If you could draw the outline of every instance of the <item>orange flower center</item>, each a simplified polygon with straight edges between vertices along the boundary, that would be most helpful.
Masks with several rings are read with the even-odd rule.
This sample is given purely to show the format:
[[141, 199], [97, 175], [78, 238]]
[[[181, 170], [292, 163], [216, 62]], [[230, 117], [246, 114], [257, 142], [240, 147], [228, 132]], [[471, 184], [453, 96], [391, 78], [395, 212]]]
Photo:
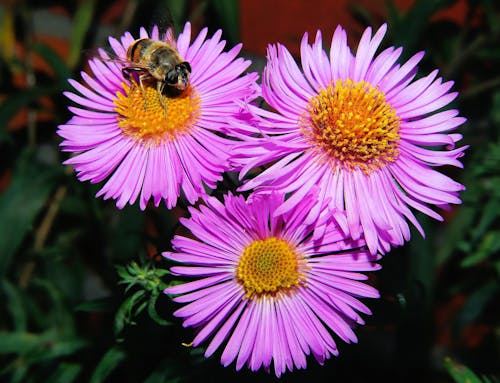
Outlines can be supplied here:
[[400, 139], [399, 131], [400, 125], [400, 120], [392, 106], [386, 102], [384, 93], [364, 81], [356, 82], [349, 80], [338, 80], [334, 85], [330, 85], [309, 100], [307, 109], [308, 113], [302, 117], [300, 121], [304, 134], [308, 137], [314, 148], [321, 152], [335, 166], [340, 166], [346, 170], [361, 169], [364, 173], [369, 173], [395, 161], [399, 154], [398, 144]]
[[133, 82], [132, 86], [122, 84], [124, 92], [117, 92], [114, 102], [116, 106], [115, 110], [118, 114], [118, 125], [124, 134], [131, 137], [138, 142], [157, 145], [167, 140], [173, 140], [179, 135], [189, 132], [200, 115], [200, 98], [194, 88], [190, 86], [181, 94], [177, 96], [167, 96], [159, 93], [155, 86], [144, 85], [143, 90]]
[[236, 274], [238, 279], [243, 285], [247, 293], [248, 298], [257, 296], [274, 295], [288, 291], [297, 286], [304, 280], [304, 275], [300, 273], [301, 262], [292, 248], [286, 241], [272, 237], [264, 240], [256, 240], [246, 247], [239, 261]]

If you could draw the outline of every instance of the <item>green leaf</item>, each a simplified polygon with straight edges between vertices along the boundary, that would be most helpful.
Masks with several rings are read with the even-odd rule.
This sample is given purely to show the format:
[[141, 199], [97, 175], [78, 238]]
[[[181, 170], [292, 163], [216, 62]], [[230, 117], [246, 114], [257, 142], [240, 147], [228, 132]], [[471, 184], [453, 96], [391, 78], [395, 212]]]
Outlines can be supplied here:
[[[39, 253], [39, 257], [41, 265], [45, 271], [44, 277], [51, 281], [55, 289], [60, 292], [59, 296], [61, 300], [65, 302], [65, 311], [70, 311], [69, 307], [78, 304], [83, 293], [83, 287], [86, 269], [80, 258], [71, 256], [74, 250], [70, 249], [60, 249], [57, 247], [46, 246], [43, 251]], [[58, 241], [66, 234], [62, 232], [56, 241]]]
[[13, 373], [15, 377], [19, 374], [20, 377], [12, 380], [23, 381], [22, 376], [27, 372], [25, 371], [21, 374], [22, 371], [18, 372], [19, 366], [28, 369], [33, 365], [40, 364], [40, 362], [56, 360], [61, 357], [69, 356], [74, 354], [83, 348], [88, 346], [88, 342], [82, 339], [77, 338], [65, 339], [60, 340], [61, 334], [57, 328], [53, 327], [42, 333], [38, 334], [23, 332], [10, 333], [4, 332], [0, 332], [0, 354], [16, 354], [17, 358], [15, 359], [0, 371], [0, 374]]
[[29, 365], [25, 364], [20, 364], [22, 365], [13, 369], [13, 374], [10, 383], [23, 383], [25, 382], [25, 378], [29, 371]]
[[493, 198], [489, 201], [488, 201], [481, 211], [482, 215], [480, 219], [478, 224], [476, 225], [472, 235], [473, 241], [483, 236], [487, 230], [495, 220], [499, 217], [500, 213], [500, 201]]
[[69, 310], [64, 296], [62, 291], [57, 288], [52, 281], [38, 278], [33, 280], [33, 285], [40, 289], [42, 289], [48, 293], [46, 297], [50, 299], [51, 310], [47, 316], [46, 320], [52, 325], [57, 327], [58, 337], [62, 336], [66, 336], [70, 337], [74, 335], [75, 331], [75, 327], [74, 318], [71, 310]]
[[157, 292], [152, 294], [149, 300], [148, 305], [148, 313], [151, 318], [157, 323], [160, 325], [165, 326], [173, 324], [159, 316], [156, 310], [156, 302], [159, 296], [159, 292]]
[[82, 368], [79, 364], [73, 363], [62, 363], [58, 365], [56, 370], [47, 380], [47, 382], [68, 383], [74, 382], [78, 376]]
[[111, 372], [125, 359], [126, 355], [124, 351], [117, 347], [114, 347], [109, 350], [105, 354], [95, 369], [90, 379], [90, 383], [97, 383], [104, 382]]
[[488, 21], [488, 26], [492, 29], [492, 34], [496, 34], [497, 36], [500, 31], [500, 27], [498, 21], [498, 4], [496, 0], [484, 0], [479, 3], [484, 14]]
[[144, 251], [144, 213], [136, 206], [127, 206], [113, 217], [112, 224], [106, 226], [105, 229], [106, 230], [105, 235], [110, 238], [114, 238], [114, 240], [110, 242], [110, 250], [121, 263], [128, 260], [136, 258], [138, 254]]
[[121, 279], [118, 283], [123, 284], [127, 285], [125, 292], [134, 286], [138, 285], [152, 294], [157, 293], [167, 288], [160, 278], [169, 273], [168, 270], [156, 268], [154, 264], [143, 262], [140, 264], [134, 261], [125, 266], [121, 265], [117, 265], [116, 268], [117, 272]]
[[3, 332], [3, 330], [0, 334], [1, 343], [0, 341], [0, 354], [8, 354], [12, 353], [23, 354], [32, 351], [38, 347], [46, 341], [45, 337], [43, 337], [37, 334], [25, 332]]
[[75, 311], [98, 312], [113, 312], [115, 305], [115, 300], [111, 297], [106, 297], [88, 301], [84, 302], [78, 305], [75, 309]]
[[473, 206], [461, 206], [452, 220], [444, 227], [444, 236], [447, 241], [440, 241], [439, 247], [437, 248], [436, 259], [437, 265], [440, 265], [447, 261], [456, 249], [459, 243], [466, 235], [470, 230], [476, 210]]
[[444, 365], [450, 375], [456, 383], [486, 383], [478, 377], [474, 372], [467, 367], [458, 363], [454, 362], [451, 358], [447, 357], [444, 361]]
[[173, 23], [173, 27], [177, 33], [178, 29], [182, 24], [184, 20], [187, 2], [183, 1], [175, 0], [165, 0], [165, 7], [170, 15], [172, 20], [168, 20]]
[[13, 285], [9, 281], [5, 280], [2, 283], [2, 287], [4, 292], [6, 296], [6, 307], [12, 317], [11, 321], [14, 327], [17, 332], [21, 332], [26, 331], [27, 325], [27, 318], [22, 291]]
[[146, 294], [146, 290], [138, 290], [132, 295], [127, 298], [120, 307], [117, 311], [115, 318], [115, 329], [114, 327], [115, 334], [119, 334], [122, 331], [126, 324], [133, 323], [132, 321], [133, 313], [138, 314], [140, 310], [140, 305], [139, 308], [136, 307]]
[[493, 264], [496, 271], [499, 277], [500, 275], [500, 260], [495, 262], [493, 263], [495, 264]]
[[176, 366], [174, 361], [168, 359], [164, 359], [159, 363], [157, 368], [144, 380], [144, 383], [177, 383], [182, 381], [179, 373], [175, 369]]
[[70, 70], [62, 58], [52, 48], [45, 44], [40, 43], [36, 43], [32, 45], [33, 51], [37, 52], [55, 72], [57, 79], [59, 79], [61, 83], [65, 85], [67, 84], [66, 79], [71, 77], [71, 72]]
[[90, 344], [85, 340], [77, 338], [61, 340], [57, 339], [60, 335], [57, 331], [57, 329], [49, 330], [49, 334], [52, 334], [53, 338], [41, 349], [36, 353], [33, 354], [26, 358], [26, 360], [32, 363], [38, 363], [44, 361], [50, 361], [50, 360], [72, 355], [85, 348]]
[[28, 232], [32, 229], [33, 221], [43, 207], [50, 193], [55, 187], [55, 170], [37, 162], [32, 153], [26, 151], [20, 155], [10, 184], [8, 188], [0, 197], [0, 233], [2, 233], [0, 240], [0, 277], [5, 276], [8, 270], [13, 257], [17, 249]]
[[71, 37], [70, 50], [67, 61], [69, 67], [73, 69], [80, 60], [84, 39], [89, 29], [94, 12], [96, 0], [88, 0], [80, 2], [78, 7], [74, 16], [73, 28]]
[[397, 7], [393, 5], [393, 0], [389, 5], [389, 13], [391, 21], [391, 33], [394, 45], [399, 46], [404, 46], [404, 50], [401, 59], [402, 61], [415, 52], [418, 42], [423, 36], [424, 31], [428, 28], [431, 16], [441, 9], [449, 5], [454, 0], [420, 0], [413, 3], [413, 5], [406, 14], [400, 14], [396, 11]]
[[235, 44], [239, 41], [239, 11], [238, 2], [233, 0], [211, 0], [215, 11], [218, 16], [220, 23], [230, 42], [230, 43]]
[[[430, 307], [433, 290], [434, 275], [435, 261], [431, 243], [420, 236], [416, 231], [416, 229], [412, 228], [412, 240], [408, 245], [409, 267], [410, 273], [408, 277], [411, 288], [414, 289], [415, 282], [419, 287], [423, 289], [423, 296], [419, 297], [426, 301], [419, 304], [425, 303], [424, 304], [426, 308]], [[430, 219], [422, 215], [419, 215], [418, 219], [426, 233], [430, 231]]]
[[500, 290], [500, 286], [495, 279], [490, 281], [481, 286], [468, 297], [460, 311], [456, 317], [456, 321], [454, 325], [454, 332], [457, 334], [467, 325], [476, 320], [484, 310], [487, 305], [495, 296]]
[[492, 231], [483, 236], [481, 241], [476, 251], [475, 251], [464, 259], [462, 261], [460, 264], [463, 267], [469, 267], [475, 265], [480, 262], [484, 261], [498, 253], [500, 249], [500, 231]]

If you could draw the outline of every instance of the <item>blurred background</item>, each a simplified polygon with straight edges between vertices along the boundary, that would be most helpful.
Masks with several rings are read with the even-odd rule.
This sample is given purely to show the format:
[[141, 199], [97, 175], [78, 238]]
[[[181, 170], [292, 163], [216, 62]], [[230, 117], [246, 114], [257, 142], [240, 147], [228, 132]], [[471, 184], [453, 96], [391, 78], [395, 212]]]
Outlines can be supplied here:
[[284, 374], [280, 382], [324, 381], [341, 382], [500, 382], [500, 359], [500, 255], [500, 39], [499, 5], [497, 0], [335, 1], [287, 0], [95, 1], [0, 1], [0, 382], [174, 382], [277, 381], [273, 375], [223, 368], [219, 363], [220, 352], [206, 361], [202, 350], [182, 346], [193, 338], [193, 329], [186, 329], [171, 315], [176, 306], [161, 291], [169, 280], [160, 252], [169, 249], [169, 241], [186, 209], [149, 208], [143, 213], [135, 206], [118, 211], [113, 202], [93, 198], [100, 186], [78, 182], [72, 170], [60, 164], [68, 157], [59, 151], [56, 127], [71, 118], [62, 92], [69, 89], [67, 78], [80, 79], [80, 71], [87, 69], [86, 61], [98, 47], [107, 46], [107, 36], [119, 37], [126, 30], [137, 36], [138, 28], [171, 19], [179, 31], [188, 19], [197, 31], [207, 25], [211, 34], [221, 27], [229, 47], [243, 41], [244, 55], [254, 61], [252, 70], [262, 70], [267, 43], [282, 42], [296, 55], [302, 34], [322, 29], [324, 41], [329, 41], [337, 23], [346, 27], [352, 48], [356, 46], [364, 27], [390, 24], [383, 46], [404, 46], [403, 60], [421, 50], [427, 51], [418, 75], [425, 75], [437, 67], [444, 79], [456, 81], [453, 89], [461, 92], [453, 104], [469, 121], [459, 129], [465, 139], [459, 143], [471, 145], [464, 160], [465, 169], [442, 169], [466, 186], [462, 205], [447, 212], [444, 224], [419, 215], [428, 237], [424, 240], [415, 231], [409, 244], [393, 251], [381, 261], [383, 269], [371, 276], [371, 283], [381, 291], [381, 299], [365, 302], [374, 312], [358, 330], [359, 344], [338, 344], [341, 354], [321, 367], [311, 358], [307, 370]]

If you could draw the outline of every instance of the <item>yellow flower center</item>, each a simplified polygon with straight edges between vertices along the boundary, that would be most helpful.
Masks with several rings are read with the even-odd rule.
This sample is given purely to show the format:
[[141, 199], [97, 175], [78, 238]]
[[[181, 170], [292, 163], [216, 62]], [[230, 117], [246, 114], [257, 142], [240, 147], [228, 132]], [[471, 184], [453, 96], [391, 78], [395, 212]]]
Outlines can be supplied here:
[[115, 110], [118, 114], [118, 125], [125, 135], [132, 137], [136, 141], [143, 143], [157, 145], [167, 140], [174, 140], [179, 134], [188, 133], [200, 115], [200, 98], [194, 88], [190, 86], [181, 94], [177, 96], [160, 95], [155, 86], [147, 84], [141, 89], [136, 83], [131, 86], [122, 83], [124, 93], [118, 91], [114, 102], [116, 106]]
[[301, 263], [296, 254], [289, 244], [283, 240], [273, 237], [263, 240], [256, 240], [246, 247], [240, 259], [236, 272], [238, 280], [242, 283], [247, 293], [248, 298], [256, 296], [259, 297], [265, 295], [274, 295], [288, 291], [294, 287], [298, 286], [304, 278], [299, 269]]
[[392, 106], [386, 102], [384, 93], [364, 81], [356, 82], [349, 80], [338, 80], [334, 85], [330, 85], [308, 101], [308, 114], [301, 118], [302, 129], [315, 148], [325, 155], [332, 164], [348, 170], [361, 169], [364, 173], [369, 173], [395, 161], [399, 154], [398, 143], [400, 138], [399, 134], [400, 120]]

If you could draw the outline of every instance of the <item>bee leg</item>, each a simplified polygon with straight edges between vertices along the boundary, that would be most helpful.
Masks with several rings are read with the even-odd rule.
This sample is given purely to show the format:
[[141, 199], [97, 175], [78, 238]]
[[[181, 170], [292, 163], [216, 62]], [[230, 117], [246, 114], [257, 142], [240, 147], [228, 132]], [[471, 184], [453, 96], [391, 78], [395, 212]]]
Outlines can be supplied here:
[[122, 74], [124, 79], [130, 82], [130, 88], [129, 90], [131, 94], [134, 88], [134, 81], [132, 81], [132, 76], [129, 67], [125, 67], [123, 68], [122, 69]]
[[122, 74], [125, 80], [130, 81], [131, 77], [130, 72], [129, 74], [129, 69], [128, 67], [124, 67], [123, 69], [122, 67]]
[[147, 108], [146, 91], [146, 89], [144, 88], [143, 81], [143, 80], [150, 77], [149, 74], [144, 74], [139, 76], [139, 85], [142, 92], [143, 97], [144, 101], [144, 110], [148, 109]]
[[139, 69], [132, 67], [126, 67], [122, 68], [122, 74], [125, 80], [129, 81], [130, 83], [130, 91], [134, 91], [133, 90], [136, 85], [136, 81], [134, 81], [132, 73], [136, 72], [137, 74], [138, 70]]
[[159, 100], [163, 108], [164, 112], [164, 116], [166, 117], [167, 113], [167, 108], [163, 95], [163, 91], [165, 84], [164, 82], [158, 81], [157, 84], [157, 89]]
[[122, 68], [122, 74], [124, 78], [130, 82], [130, 89], [131, 93], [134, 89], [134, 87], [138, 85], [141, 90], [143, 96], [144, 102], [143, 106], [146, 111], [147, 106], [146, 95], [146, 90], [144, 86], [143, 81], [147, 80], [147, 79], [151, 78], [151, 74], [143, 69], [145, 68], [139, 67], [130, 66]]

